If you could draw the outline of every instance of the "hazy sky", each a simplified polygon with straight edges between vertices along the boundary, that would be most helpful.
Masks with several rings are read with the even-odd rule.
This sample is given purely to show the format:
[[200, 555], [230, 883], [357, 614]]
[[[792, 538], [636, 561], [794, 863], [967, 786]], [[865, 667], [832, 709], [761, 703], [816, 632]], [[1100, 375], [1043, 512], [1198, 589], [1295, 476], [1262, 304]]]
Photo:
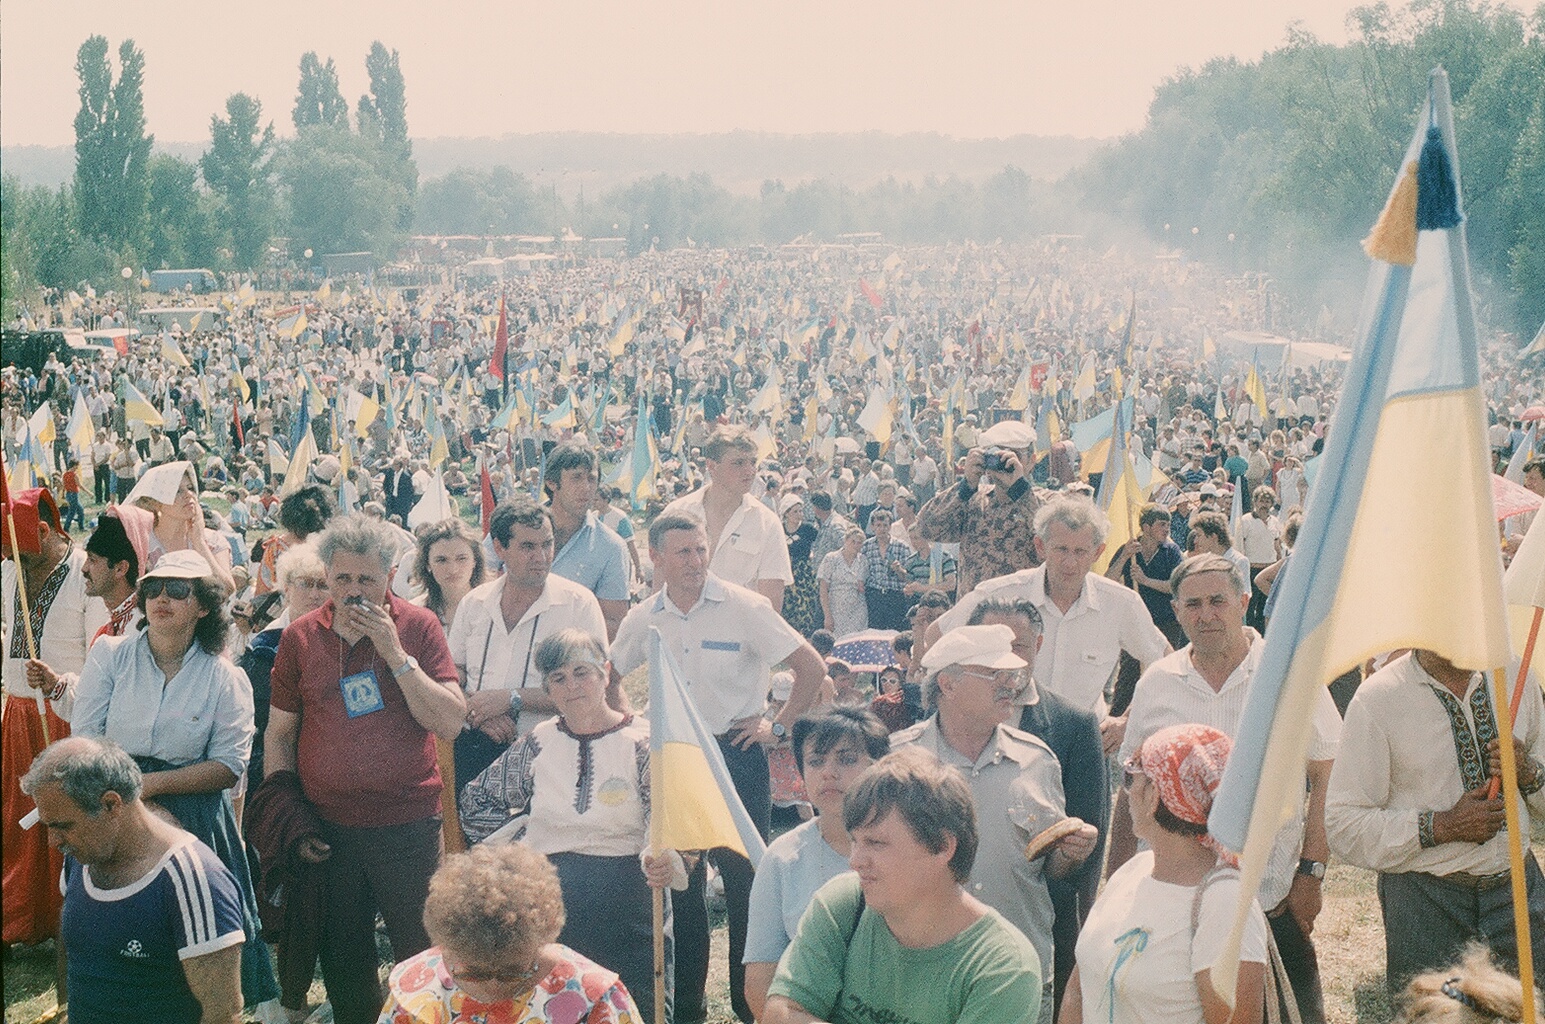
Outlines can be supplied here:
[[995, 137], [1021, 133], [1109, 136], [1140, 128], [1155, 86], [1178, 68], [1229, 54], [1249, 61], [1284, 41], [1287, 23], [1297, 20], [1327, 42], [1346, 40], [1345, 17], [1355, 0], [757, 0], [552, 0], [542, 3], [288, 0], [177, 2], [162, 0], [3, 0], [0, 10], [0, 140], [8, 145], [72, 143], [77, 99], [74, 54], [88, 34], [104, 34], [114, 54], [120, 41], [132, 37], [145, 54], [148, 128], [162, 141], [207, 141], [210, 116], [237, 90], [256, 95], [281, 134], [289, 134], [300, 54], [313, 49], [337, 61], [344, 95], [353, 104], [368, 85], [363, 58], [375, 38], [401, 52], [413, 137], [470, 136], [562, 130], [628, 132], [932, 130], [963, 137]]

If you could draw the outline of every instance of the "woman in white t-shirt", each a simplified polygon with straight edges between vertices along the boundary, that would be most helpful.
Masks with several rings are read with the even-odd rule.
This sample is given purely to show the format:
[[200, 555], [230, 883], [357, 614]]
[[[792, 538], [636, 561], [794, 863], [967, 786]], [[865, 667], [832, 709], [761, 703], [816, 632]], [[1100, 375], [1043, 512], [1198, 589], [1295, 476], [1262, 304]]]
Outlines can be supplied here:
[[1206, 821], [1231, 745], [1227, 736], [1211, 727], [1191, 723], [1161, 730], [1150, 737], [1126, 765], [1134, 833], [1150, 846], [1115, 872], [1091, 910], [1077, 941], [1077, 964], [1065, 991], [1059, 1024], [1259, 1024], [1263, 1016], [1267, 933], [1264, 914], [1254, 905], [1245, 927], [1236, 982], [1236, 1007], [1231, 1011], [1211, 982], [1211, 966], [1232, 925], [1240, 884], [1233, 859], [1207, 836]]

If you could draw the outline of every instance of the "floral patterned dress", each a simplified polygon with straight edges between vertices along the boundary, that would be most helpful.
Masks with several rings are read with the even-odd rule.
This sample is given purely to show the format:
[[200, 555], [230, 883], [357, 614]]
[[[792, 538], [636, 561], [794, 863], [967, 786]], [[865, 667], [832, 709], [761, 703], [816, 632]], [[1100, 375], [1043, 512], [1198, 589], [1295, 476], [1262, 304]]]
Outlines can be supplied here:
[[630, 995], [615, 974], [566, 947], [557, 946], [563, 955], [553, 969], [527, 995], [486, 1004], [459, 990], [443, 962], [440, 947], [433, 947], [396, 965], [389, 978], [389, 998], [376, 1024], [646, 1024], [638, 1016]]

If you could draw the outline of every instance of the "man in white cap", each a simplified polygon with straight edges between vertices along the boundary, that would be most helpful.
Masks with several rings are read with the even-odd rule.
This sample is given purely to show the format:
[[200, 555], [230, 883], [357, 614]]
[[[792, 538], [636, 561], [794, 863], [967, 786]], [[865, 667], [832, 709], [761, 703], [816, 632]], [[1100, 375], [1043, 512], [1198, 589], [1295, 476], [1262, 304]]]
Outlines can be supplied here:
[[1029, 938], [1042, 962], [1043, 991], [1040, 1020], [1049, 1024], [1053, 1010], [1053, 906], [1046, 885], [1047, 873], [1059, 878], [1076, 870], [1095, 848], [1098, 834], [1095, 824], [1082, 823], [1032, 859], [1026, 858], [1027, 845], [1037, 836], [1067, 819], [1059, 761], [1046, 743], [1007, 724], [1020, 713], [1016, 703], [1027, 662], [1013, 651], [1014, 631], [1004, 624], [959, 627], [946, 633], [923, 655], [922, 666], [928, 674], [925, 690], [927, 704], [936, 710], [930, 718], [893, 736], [893, 747], [916, 744], [960, 771], [973, 793], [981, 845], [966, 888], [971, 894], [997, 910]]
[[966, 456], [958, 484], [937, 494], [919, 510], [913, 534], [927, 541], [959, 542], [958, 593], [964, 597], [982, 580], [1039, 565], [1041, 560], [1034, 545], [1033, 521], [1038, 502], [1026, 473], [1036, 435], [1028, 425], [1018, 421], [1004, 421], [982, 432]]

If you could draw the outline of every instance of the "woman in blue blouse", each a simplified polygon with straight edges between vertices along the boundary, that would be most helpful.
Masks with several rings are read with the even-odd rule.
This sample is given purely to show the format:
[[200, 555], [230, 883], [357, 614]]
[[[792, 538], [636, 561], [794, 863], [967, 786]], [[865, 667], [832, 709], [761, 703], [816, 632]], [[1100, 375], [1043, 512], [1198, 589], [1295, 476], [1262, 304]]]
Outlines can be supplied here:
[[144, 799], [157, 803], [214, 850], [235, 875], [245, 900], [247, 941], [242, 956], [244, 998], [251, 1004], [277, 998], [279, 993], [266, 946], [258, 939], [256, 902], [249, 868], [234, 812], [231, 789], [246, 770], [255, 731], [252, 689], [244, 673], [222, 656], [231, 621], [223, 609], [224, 593], [206, 558], [192, 550], [166, 553], [138, 582], [139, 631], [99, 640], [91, 649], [81, 673], [70, 721], [74, 735], [110, 737], [134, 757], [144, 773]]

